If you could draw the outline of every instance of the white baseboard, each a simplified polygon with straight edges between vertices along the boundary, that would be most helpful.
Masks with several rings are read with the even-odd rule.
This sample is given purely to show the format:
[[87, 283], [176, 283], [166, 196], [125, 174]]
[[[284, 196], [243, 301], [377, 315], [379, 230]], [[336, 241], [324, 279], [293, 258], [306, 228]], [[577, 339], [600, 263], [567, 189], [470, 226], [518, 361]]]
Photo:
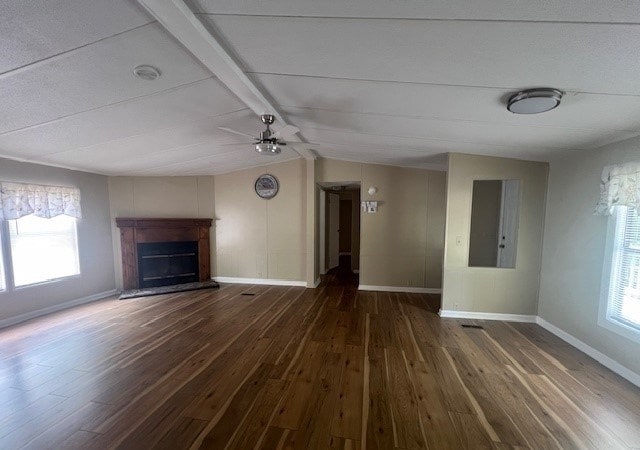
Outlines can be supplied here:
[[321, 281], [321, 280], [320, 276], [318, 279], [316, 279], [312, 287], [313, 288], [315, 289], [316, 288], [320, 285]]
[[640, 374], [636, 373], [609, 357], [568, 333], [555, 326], [538, 316], [536, 323], [548, 331], [580, 350], [614, 372], [636, 385], [640, 387]]
[[306, 281], [286, 280], [276, 279], [254, 278], [223, 277], [211, 277], [216, 281], [222, 283], [244, 284], [267, 285], [290, 286], [297, 286], [306, 287], [307, 285]]
[[392, 292], [417, 293], [439, 294], [442, 292], [441, 289], [434, 288], [412, 287], [385, 286], [369, 285], [364, 285], [360, 284], [358, 287], [358, 290], [369, 291]]
[[440, 317], [447, 318], [473, 319], [482, 320], [495, 320], [515, 322], [519, 322], [536, 323], [537, 316], [533, 315], [506, 314], [502, 313], [490, 313], [466, 311], [448, 310], [441, 310], [439, 312]]
[[31, 319], [49, 314], [80, 305], [109, 297], [115, 295], [117, 291], [114, 288], [113, 290], [105, 291], [52, 306], [27, 313], [5, 319], [0, 320], [0, 328], [11, 326]]

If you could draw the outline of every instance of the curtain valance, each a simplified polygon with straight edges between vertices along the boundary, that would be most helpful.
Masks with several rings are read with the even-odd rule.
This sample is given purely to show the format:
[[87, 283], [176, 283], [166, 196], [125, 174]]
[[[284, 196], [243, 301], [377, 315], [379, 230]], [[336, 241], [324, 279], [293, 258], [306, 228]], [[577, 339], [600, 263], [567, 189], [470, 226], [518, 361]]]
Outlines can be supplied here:
[[79, 189], [74, 187], [56, 186], [4, 182], [0, 182], [0, 220], [8, 220], [15, 219], [32, 214], [39, 217], [49, 218], [64, 214], [76, 218], [81, 218], [80, 193]]
[[595, 213], [601, 215], [609, 215], [613, 212], [613, 207], [619, 205], [633, 207], [640, 212], [640, 161], [617, 165], [613, 165], [605, 167], [602, 174], [600, 188], [600, 199], [595, 209]]

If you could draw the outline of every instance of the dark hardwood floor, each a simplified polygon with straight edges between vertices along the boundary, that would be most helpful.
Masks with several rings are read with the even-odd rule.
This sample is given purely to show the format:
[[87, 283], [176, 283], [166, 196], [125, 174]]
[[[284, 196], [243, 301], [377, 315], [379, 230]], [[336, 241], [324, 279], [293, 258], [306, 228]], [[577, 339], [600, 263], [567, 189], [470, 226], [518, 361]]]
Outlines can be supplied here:
[[86, 305], [0, 331], [0, 449], [37, 448], [100, 448], [327, 449], [594, 448], [599, 449], [640, 447], [640, 390], [536, 325], [475, 320], [483, 329], [461, 327], [470, 321], [440, 319], [436, 314], [439, 300], [435, 295], [357, 292], [355, 277], [346, 270], [335, 270], [315, 291], [296, 287], [231, 285], [216, 289], [122, 301], [108, 300]]

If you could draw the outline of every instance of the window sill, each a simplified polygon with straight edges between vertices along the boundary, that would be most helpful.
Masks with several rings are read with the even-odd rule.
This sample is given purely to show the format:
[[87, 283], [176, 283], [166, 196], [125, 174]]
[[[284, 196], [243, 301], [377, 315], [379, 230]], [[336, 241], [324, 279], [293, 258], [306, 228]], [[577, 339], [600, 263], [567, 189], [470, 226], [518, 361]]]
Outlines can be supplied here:
[[14, 286], [13, 291], [17, 291], [34, 287], [43, 286], [54, 284], [69, 280], [76, 279], [81, 279], [81, 273], [77, 274], [71, 275], [52, 279], [39, 282], [32, 283], [19, 286]]
[[598, 325], [601, 327], [613, 332], [630, 340], [637, 343], [640, 343], [640, 331], [628, 326], [626, 326], [620, 323], [601, 316], [598, 320]]

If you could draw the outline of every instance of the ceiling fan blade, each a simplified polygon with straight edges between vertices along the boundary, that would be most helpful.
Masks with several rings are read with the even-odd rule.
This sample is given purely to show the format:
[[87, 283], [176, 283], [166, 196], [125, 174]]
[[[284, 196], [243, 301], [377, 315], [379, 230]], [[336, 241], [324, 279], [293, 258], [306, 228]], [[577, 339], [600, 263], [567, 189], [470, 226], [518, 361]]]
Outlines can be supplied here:
[[252, 139], [256, 139], [255, 137], [246, 133], [241, 132], [234, 130], [230, 128], [224, 127], [218, 127], [218, 129], [231, 133], [242, 136], [247, 137]]
[[291, 125], [286, 125], [273, 134], [272, 137], [277, 139], [278, 138], [282, 138], [284, 139], [297, 133], [300, 130], [296, 127]]

